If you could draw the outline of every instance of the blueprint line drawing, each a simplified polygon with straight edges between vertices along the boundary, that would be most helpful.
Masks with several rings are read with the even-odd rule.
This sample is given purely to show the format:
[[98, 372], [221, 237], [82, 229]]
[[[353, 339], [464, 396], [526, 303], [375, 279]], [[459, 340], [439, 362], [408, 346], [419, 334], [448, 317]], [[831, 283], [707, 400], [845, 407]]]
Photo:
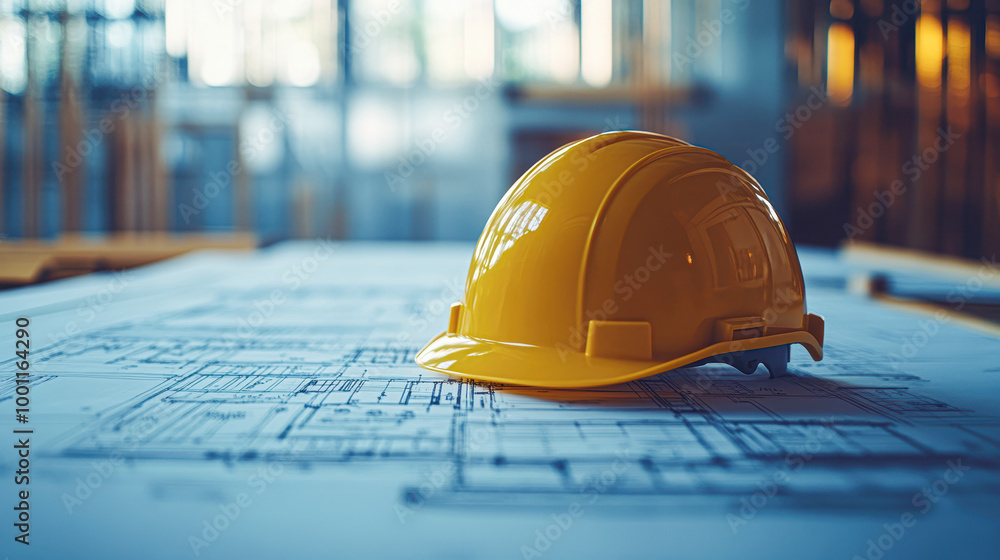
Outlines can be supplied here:
[[[625, 449], [640, 466], [610, 489], [608, 495], [742, 495], [755, 491], [762, 474], [789, 466], [791, 456], [810, 466], [791, 478], [781, 494], [829, 497], [863, 488], [869, 497], [911, 492], [914, 482], [954, 457], [978, 467], [984, 482], [975, 491], [1000, 491], [1000, 424], [997, 417], [921, 394], [925, 380], [875, 361], [876, 354], [850, 348], [831, 332], [825, 362], [793, 361], [790, 375], [772, 380], [760, 375], [746, 376], [724, 365], [686, 368], [611, 387], [569, 390], [532, 389], [458, 381], [415, 367], [418, 338], [399, 343], [399, 336], [436, 292], [432, 289], [348, 285], [303, 289], [288, 294], [273, 316], [254, 329], [239, 329], [249, 302], [263, 301], [271, 286], [221, 291], [203, 302], [113, 324], [41, 349], [35, 358], [43, 372], [34, 383], [58, 383], [65, 378], [135, 380], [141, 391], [91, 412], [88, 420], [63, 434], [47, 452], [66, 459], [100, 458], [121, 450], [123, 434], [141, 434], [123, 452], [131, 460], [222, 461], [276, 460], [304, 464], [410, 463], [419, 469], [445, 461], [455, 465], [445, 490], [434, 496], [439, 502], [500, 501], [515, 494], [527, 499], [571, 493]], [[401, 495], [412, 495], [420, 475], [402, 484]], [[11, 396], [12, 380], [0, 383], [3, 399]]]
[[[263, 468], [283, 472], [203, 553], [206, 558], [329, 557], [334, 543], [340, 557], [515, 557], [573, 503], [585, 504], [585, 512], [545, 554], [549, 557], [621, 556], [662, 558], [665, 540], [679, 558], [730, 558], [756, 549], [773, 557], [854, 557], [905, 511], [919, 516], [920, 528], [894, 544], [892, 554], [978, 557], [994, 547], [1000, 477], [1000, 380], [996, 375], [1000, 339], [960, 324], [874, 302], [848, 292], [847, 269], [828, 253], [801, 253], [810, 311], [824, 315], [827, 327], [824, 361], [814, 362], [794, 346], [788, 375], [770, 380], [763, 368], [749, 377], [722, 363], [679, 369], [611, 387], [552, 390], [463, 381], [420, 368], [412, 360], [421, 346], [446, 326], [448, 306], [458, 298], [472, 246], [354, 245], [333, 247], [327, 260], [305, 268], [316, 248], [307, 242], [286, 244], [248, 255], [197, 254], [129, 272], [126, 287], [112, 294], [100, 274], [0, 294], [0, 324], [29, 315], [32, 327], [32, 481], [38, 540], [27, 557], [179, 558], [193, 553], [188, 539], [250, 487], [247, 478]], [[917, 493], [940, 481], [952, 464], [967, 470], [930, 511], [916, 506]], [[10, 360], [0, 356], [0, 409], [11, 409], [15, 381]], [[0, 471], [13, 472], [9, 454], [0, 454]], [[10, 330], [0, 330], [0, 346], [10, 342]]]

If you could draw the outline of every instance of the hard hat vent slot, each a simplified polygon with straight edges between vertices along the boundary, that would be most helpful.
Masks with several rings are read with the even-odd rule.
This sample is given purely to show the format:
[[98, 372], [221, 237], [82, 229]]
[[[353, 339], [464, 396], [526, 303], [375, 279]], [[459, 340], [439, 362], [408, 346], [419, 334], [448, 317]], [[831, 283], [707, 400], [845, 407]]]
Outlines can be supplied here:
[[753, 327], [751, 328], [746, 328], [734, 329], [732, 335], [732, 340], [740, 340], [758, 338], [764, 335], [764, 327]]

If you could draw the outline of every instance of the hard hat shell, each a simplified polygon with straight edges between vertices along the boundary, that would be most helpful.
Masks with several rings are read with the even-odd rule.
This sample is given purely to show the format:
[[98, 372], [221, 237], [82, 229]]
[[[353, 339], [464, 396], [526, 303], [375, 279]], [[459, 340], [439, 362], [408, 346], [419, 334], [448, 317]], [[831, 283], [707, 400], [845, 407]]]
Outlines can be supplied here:
[[495, 208], [474, 251], [462, 302], [452, 305], [448, 330], [428, 343], [415, 357], [419, 366], [457, 376], [497, 382], [549, 387], [584, 387], [624, 382], [722, 355], [799, 343], [818, 361], [822, 356], [823, 320], [805, 312], [804, 284], [796, 252], [785, 229], [760, 185], [748, 174], [714, 152], [666, 136], [632, 131], [602, 134], [563, 146], [538, 162], [515, 183]]

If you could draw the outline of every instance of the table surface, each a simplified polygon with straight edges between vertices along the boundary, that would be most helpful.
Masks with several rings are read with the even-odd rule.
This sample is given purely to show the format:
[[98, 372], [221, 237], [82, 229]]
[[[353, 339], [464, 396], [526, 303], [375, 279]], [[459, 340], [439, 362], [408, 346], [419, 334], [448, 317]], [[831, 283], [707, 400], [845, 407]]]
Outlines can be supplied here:
[[[723, 365], [678, 369], [622, 385], [582, 390], [540, 390], [464, 382], [418, 368], [412, 361], [416, 351], [447, 324], [448, 306], [461, 298], [472, 245], [290, 242], [249, 254], [201, 252], [123, 273], [96, 274], [0, 293], [0, 347], [14, 349], [16, 317], [30, 318], [30, 414], [27, 425], [14, 422], [15, 359], [6, 359], [0, 378], [0, 411], [7, 427], [31, 429], [31, 546], [14, 543], [13, 512], [4, 502], [5, 551], [12, 558], [157, 558], [370, 557], [493, 558], [578, 557], [763, 558], [800, 557], [835, 558], [993, 557], [1000, 546], [1000, 368], [997, 329], [947, 313], [880, 302], [853, 288], [874, 270], [939, 293], [954, 305], [1000, 288], [1000, 270], [991, 264], [935, 269], [814, 249], [800, 249], [810, 310], [826, 318], [825, 359], [814, 364], [802, 348], [793, 348], [789, 376], [770, 380], [762, 368], [749, 377]], [[3, 499], [14, 504], [15, 434], [9, 433], [0, 457]]]

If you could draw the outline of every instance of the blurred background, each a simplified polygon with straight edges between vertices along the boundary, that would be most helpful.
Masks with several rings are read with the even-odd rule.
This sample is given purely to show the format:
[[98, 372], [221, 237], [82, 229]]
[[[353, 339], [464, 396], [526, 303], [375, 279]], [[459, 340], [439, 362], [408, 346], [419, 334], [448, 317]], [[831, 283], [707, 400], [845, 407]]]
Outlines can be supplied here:
[[87, 243], [96, 253], [76, 263], [82, 269], [115, 266], [114, 251], [165, 255], [193, 246], [257, 246], [292, 238], [427, 240], [475, 240], [501, 194], [532, 162], [563, 143], [602, 131], [635, 128], [670, 134], [718, 151], [759, 179], [797, 242], [834, 246], [850, 238], [974, 258], [1000, 251], [1000, 0], [281, 0], [0, 0], [0, 226], [8, 263], [24, 262], [34, 275], [45, 271], [41, 251]]

